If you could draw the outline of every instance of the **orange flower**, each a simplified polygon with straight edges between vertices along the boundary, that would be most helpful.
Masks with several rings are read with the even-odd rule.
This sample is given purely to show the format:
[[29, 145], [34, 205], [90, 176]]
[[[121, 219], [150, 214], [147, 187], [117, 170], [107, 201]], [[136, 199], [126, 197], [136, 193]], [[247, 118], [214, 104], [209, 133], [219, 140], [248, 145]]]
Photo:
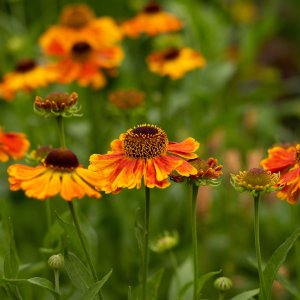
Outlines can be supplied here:
[[111, 151], [104, 155], [94, 154], [90, 157], [90, 164], [89, 169], [93, 171], [99, 172], [101, 189], [107, 193], [114, 192], [126, 187], [130, 189], [135, 188], [140, 188], [142, 177], [144, 180], [144, 185], [150, 188], [156, 187], [165, 188], [171, 184], [167, 180], [169, 174], [175, 170], [180, 174], [186, 176], [197, 173], [197, 170], [184, 160], [198, 157], [194, 152], [198, 149], [199, 143], [192, 138], [188, 138], [179, 143], [173, 142], [169, 142], [166, 133], [160, 128], [154, 125], [146, 124], [142, 124], [129, 130], [111, 143]]
[[70, 83], [78, 80], [78, 85], [85, 86], [91, 85], [94, 88], [102, 88], [106, 83], [106, 79], [101, 70], [104, 68], [109, 69], [120, 65], [123, 59], [124, 54], [121, 48], [116, 46], [114, 47], [101, 50], [96, 50], [88, 42], [78, 42], [72, 46], [69, 52], [64, 53], [61, 60], [57, 64], [57, 69], [60, 73], [59, 82], [64, 83]]
[[157, 35], [163, 33], [177, 31], [182, 28], [182, 22], [178, 18], [171, 14], [163, 11], [159, 5], [151, 1], [144, 9], [143, 11], [133, 18], [124, 22], [121, 26], [124, 33], [126, 35], [133, 38], [136, 38], [143, 34], [151, 36]]
[[81, 42], [86, 42], [96, 49], [101, 49], [114, 46], [117, 43], [122, 39], [122, 35], [121, 31], [112, 18], [106, 17], [96, 18], [93, 11], [85, 4], [72, 4], [64, 7], [60, 19], [60, 24], [51, 27], [39, 38], [39, 43], [45, 54], [57, 56], [62, 55], [71, 48], [74, 43]]
[[13, 192], [22, 189], [25, 193], [27, 197], [31, 197], [40, 200], [44, 200], [58, 194], [66, 201], [71, 201], [75, 198], [81, 198], [86, 195], [90, 197], [100, 198], [101, 194], [97, 191], [95, 189], [99, 181], [99, 177], [96, 173], [81, 167], [75, 154], [69, 150], [65, 149], [55, 149], [50, 151], [43, 163], [35, 167], [18, 164], [11, 165], [8, 169], [10, 188]]
[[261, 164], [265, 170], [269, 170], [273, 173], [276, 172], [280, 172], [280, 180], [278, 184], [284, 187], [277, 194], [278, 198], [285, 200], [291, 204], [295, 204], [299, 198], [300, 194], [300, 144], [296, 144], [298, 145], [287, 147], [277, 146], [272, 148], [268, 150], [268, 158], [262, 160]]
[[29, 92], [36, 89], [42, 87], [46, 87], [50, 83], [56, 81], [58, 76], [56, 68], [52, 65], [37, 65], [34, 60], [21, 60], [17, 65], [14, 71], [4, 75], [2, 83], [0, 85], [0, 97], [3, 97], [6, 101], [12, 100], [16, 93], [19, 91]]
[[30, 145], [30, 143], [27, 139], [25, 134], [21, 133], [11, 132], [5, 133], [1, 127], [0, 128], [0, 161], [4, 162], [8, 161], [9, 157], [13, 158], [15, 160], [23, 158], [28, 150]]
[[161, 51], [151, 54], [147, 57], [147, 61], [150, 71], [158, 74], [162, 76], [168, 76], [172, 79], [175, 80], [179, 79], [184, 76], [186, 72], [190, 71], [197, 68], [203, 68], [206, 64], [206, 62], [202, 55], [196, 51], [192, 49], [188, 48], [176, 49], [178, 48], [171, 48], [166, 50]]
[[124, 110], [138, 107], [142, 105], [144, 101], [145, 95], [143, 92], [137, 90], [131, 89], [125, 90], [127, 89], [122, 89], [111, 92], [109, 95], [109, 101], [117, 107]]

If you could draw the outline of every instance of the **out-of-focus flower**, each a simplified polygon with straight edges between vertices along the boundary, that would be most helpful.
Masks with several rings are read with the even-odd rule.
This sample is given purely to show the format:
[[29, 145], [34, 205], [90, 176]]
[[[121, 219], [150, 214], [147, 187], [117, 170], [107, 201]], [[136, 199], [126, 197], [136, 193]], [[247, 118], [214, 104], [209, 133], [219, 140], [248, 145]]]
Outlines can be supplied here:
[[34, 102], [34, 110], [38, 113], [46, 117], [51, 116], [61, 116], [65, 117], [78, 116], [82, 116], [78, 113], [81, 108], [77, 106], [78, 94], [74, 92], [71, 94], [65, 93], [61, 93], [52, 93], [43, 99], [37, 95]]
[[248, 171], [241, 171], [237, 174], [231, 174], [231, 182], [233, 186], [237, 191], [242, 192], [249, 192], [255, 196], [262, 193], [269, 193], [281, 189], [281, 185], [278, 185], [280, 176], [276, 173], [272, 173], [259, 168], [253, 168]]
[[119, 43], [122, 38], [122, 34], [120, 29], [111, 17], [104, 17], [96, 18], [93, 11], [85, 4], [71, 4], [66, 6], [65, 6], [61, 14], [60, 20], [60, 24], [52, 26], [40, 37], [39, 42], [40, 46], [46, 55], [61, 56], [66, 52], [76, 43], [81, 42], [85, 42], [91, 45], [95, 49], [109, 48]]
[[8, 101], [13, 99], [16, 93], [20, 91], [29, 92], [34, 90], [38, 88], [45, 87], [51, 83], [55, 82], [58, 77], [58, 73], [56, 68], [52, 64], [44, 65], [39, 65], [33, 60], [22, 60], [16, 65], [15, 70], [4, 75], [2, 82], [0, 84], [0, 97], [1, 97]]
[[132, 38], [136, 38], [143, 34], [151, 36], [157, 35], [163, 33], [178, 31], [182, 28], [182, 22], [175, 16], [162, 10], [158, 3], [153, 2], [149, 2], [141, 12], [133, 18], [126, 21], [121, 25], [123, 30], [124, 34]]
[[111, 144], [111, 151], [104, 155], [94, 154], [90, 157], [90, 164], [89, 169], [98, 172], [101, 177], [100, 183], [101, 189], [107, 193], [117, 191], [123, 188], [140, 188], [142, 177], [144, 180], [144, 186], [151, 188], [156, 187], [161, 188], [165, 188], [169, 186], [168, 175], [175, 170], [181, 175], [188, 176], [192, 174], [196, 174], [197, 170], [184, 159], [189, 159], [196, 158], [197, 154], [193, 153], [199, 148], [199, 143], [192, 138], [188, 138], [179, 143], [169, 141], [165, 132], [160, 128], [155, 125], [143, 124], [135, 127], [120, 135], [119, 139], [114, 140]]
[[90, 197], [100, 198], [101, 194], [94, 189], [99, 183], [99, 175], [95, 172], [85, 169], [81, 167], [75, 154], [69, 150], [61, 148], [63, 149], [52, 149], [44, 160], [40, 165], [33, 167], [20, 164], [14, 164], [8, 167], [8, 169], [10, 188], [13, 191], [21, 190], [25, 191], [26, 196], [40, 200], [44, 200], [59, 194], [64, 200], [69, 201], [82, 198], [86, 195]]
[[177, 232], [169, 232], [167, 231], [165, 232], [154, 239], [150, 244], [150, 248], [153, 252], [160, 253], [167, 251], [173, 248], [177, 245], [179, 240], [179, 236]]
[[199, 186], [209, 185], [213, 185], [214, 186], [219, 184], [219, 178], [222, 174], [222, 165], [218, 165], [218, 161], [214, 158], [210, 158], [206, 161], [207, 160], [203, 160], [198, 157], [198, 158], [188, 160], [189, 163], [196, 168], [197, 172], [196, 174], [189, 175], [188, 177], [176, 174], [173, 174], [173, 173], [169, 175], [170, 179], [176, 182], [186, 182], [190, 184], [195, 184]]
[[237, 0], [230, 6], [230, 11], [235, 21], [246, 24], [253, 22], [257, 17], [258, 15], [258, 10], [254, 3], [249, 1], [245, 1]]
[[42, 162], [46, 157], [49, 153], [50, 152], [53, 150], [52, 146], [48, 146], [49, 145], [45, 146], [39, 146], [35, 149], [29, 152], [29, 153], [26, 158], [29, 161], [38, 164], [42, 163]]
[[121, 109], [130, 109], [138, 107], [142, 105], [144, 101], [145, 95], [143, 92], [133, 89], [124, 90], [126, 89], [121, 89], [109, 93], [109, 100], [112, 104]]
[[10, 132], [4, 132], [4, 131], [0, 126], [0, 160], [1, 162], [5, 162], [9, 160], [9, 158], [11, 158], [15, 160], [21, 159], [24, 157], [30, 146], [30, 143], [26, 137], [26, 135], [22, 133]]
[[284, 187], [277, 193], [278, 198], [285, 200], [291, 204], [295, 204], [299, 198], [300, 194], [300, 144], [287, 147], [280, 146], [276, 146], [268, 150], [268, 158], [261, 161], [261, 165], [262, 165], [264, 169], [274, 173], [280, 172], [280, 181], [277, 183]]
[[79, 85], [84, 86], [90, 85], [94, 88], [102, 88], [106, 83], [106, 79], [102, 71], [104, 69], [109, 69], [117, 67], [120, 65], [124, 57], [123, 50], [117, 46], [100, 50], [93, 48], [91, 44], [82, 41], [74, 44], [70, 49], [70, 51], [63, 54], [61, 58], [57, 63], [56, 67], [60, 75], [58, 81], [65, 84], [77, 81]]
[[206, 61], [202, 55], [198, 52], [190, 48], [171, 48], [166, 50], [156, 52], [151, 54], [147, 57], [147, 61], [149, 69], [153, 72], [158, 74], [162, 76], [169, 76], [171, 79], [176, 80], [181, 78], [188, 72], [198, 68], [202, 68], [206, 65]]

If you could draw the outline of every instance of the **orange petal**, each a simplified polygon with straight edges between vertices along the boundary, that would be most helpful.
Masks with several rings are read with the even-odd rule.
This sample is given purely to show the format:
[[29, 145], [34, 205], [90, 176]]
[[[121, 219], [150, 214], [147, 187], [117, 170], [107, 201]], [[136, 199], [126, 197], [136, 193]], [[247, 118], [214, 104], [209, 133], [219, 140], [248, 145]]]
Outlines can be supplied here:
[[169, 142], [167, 150], [169, 152], [185, 158], [190, 159], [198, 157], [198, 155], [194, 153], [199, 147], [200, 144], [194, 139], [190, 137], [179, 143], [171, 142]]

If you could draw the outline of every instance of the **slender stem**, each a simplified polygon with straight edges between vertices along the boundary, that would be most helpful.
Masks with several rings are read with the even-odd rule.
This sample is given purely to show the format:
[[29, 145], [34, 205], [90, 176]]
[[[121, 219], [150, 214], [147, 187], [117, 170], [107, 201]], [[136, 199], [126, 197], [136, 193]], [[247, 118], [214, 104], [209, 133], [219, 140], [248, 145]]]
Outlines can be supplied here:
[[147, 298], [147, 285], [148, 265], [148, 255], [149, 251], [148, 247], [149, 239], [149, 226], [150, 206], [150, 189], [147, 187], [145, 187], [145, 205], [144, 226], [144, 241], [142, 251], [142, 259], [143, 257], [142, 266], [142, 300], [146, 300]]
[[[76, 228], [77, 232], [79, 238], [85, 255], [90, 269], [94, 280], [96, 283], [98, 280], [97, 275], [90, 256], [85, 243], [78, 219], [72, 200], [68, 202], [69, 207], [73, 220], [74, 224]], [[101, 292], [100, 290], [99, 292], [99, 298], [102, 299], [103, 299]]]
[[55, 269], [54, 272], [54, 278], [55, 290], [59, 295], [60, 291], [59, 276], [59, 270]]
[[194, 184], [192, 184], [192, 193], [191, 206], [192, 234], [193, 254], [194, 275], [194, 285], [193, 296], [193, 300], [197, 300], [198, 280], [198, 249], [197, 228], [197, 209], [196, 211], [197, 205], [197, 198], [198, 188], [199, 187]]
[[64, 129], [63, 122], [63, 117], [61, 116], [57, 116], [56, 118], [57, 122], [59, 135], [60, 143], [61, 147], [66, 148], [66, 142]]
[[225, 296], [225, 293], [223, 292], [219, 292], [219, 295], [218, 300], [224, 300], [225, 298], [224, 294]]
[[259, 228], [259, 205], [260, 195], [258, 194], [254, 196], [254, 227], [255, 243], [257, 262], [258, 266], [258, 270], [260, 285], [260, 295], [262, 298], [264, 300], [266, 299], [266, 294], [263, 276], [262, 262], [261, 255], [260, 245]]
[[177, 295], [178, 293], [177, 299], [179, 299], [179, 293], [181, 284], [180, 282], [180, 278], [178, 272], [178, 267], [177, 263], [176, 258], [172, 250], [170, 250], [169, 253], [172, 266], [173, 267], [176, 281], [177, 291]]

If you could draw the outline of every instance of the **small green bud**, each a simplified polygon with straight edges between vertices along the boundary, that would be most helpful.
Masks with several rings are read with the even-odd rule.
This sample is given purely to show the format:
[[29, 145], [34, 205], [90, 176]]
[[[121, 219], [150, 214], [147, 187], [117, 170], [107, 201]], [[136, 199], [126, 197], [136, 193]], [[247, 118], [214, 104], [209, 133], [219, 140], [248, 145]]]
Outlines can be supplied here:
[[53, 255], [48, 259], [48, 263], [49, 267], [53, 269], [54, 270], [59, 270], [63, 268], [64, 266], [64, 256], [61, 254], [55, 254], [57, 255]]
[[173, 248], [177, 245], [179, 240], [179, 236], [177, 232], [173, 232], [171, 233], [167, 231], [166, 231], [161, 235], [160, 235], [154, 240], [150, 243], [150, 248], [153, 252], [160, 253], [164, 252]]
[[230, 290], [232, 287], [232, 283], [231, 279], [230, 279], [226, 277], [220, 277], [216, 279], [214, 283], [215, 288], [221, 292], [224, 292]]

